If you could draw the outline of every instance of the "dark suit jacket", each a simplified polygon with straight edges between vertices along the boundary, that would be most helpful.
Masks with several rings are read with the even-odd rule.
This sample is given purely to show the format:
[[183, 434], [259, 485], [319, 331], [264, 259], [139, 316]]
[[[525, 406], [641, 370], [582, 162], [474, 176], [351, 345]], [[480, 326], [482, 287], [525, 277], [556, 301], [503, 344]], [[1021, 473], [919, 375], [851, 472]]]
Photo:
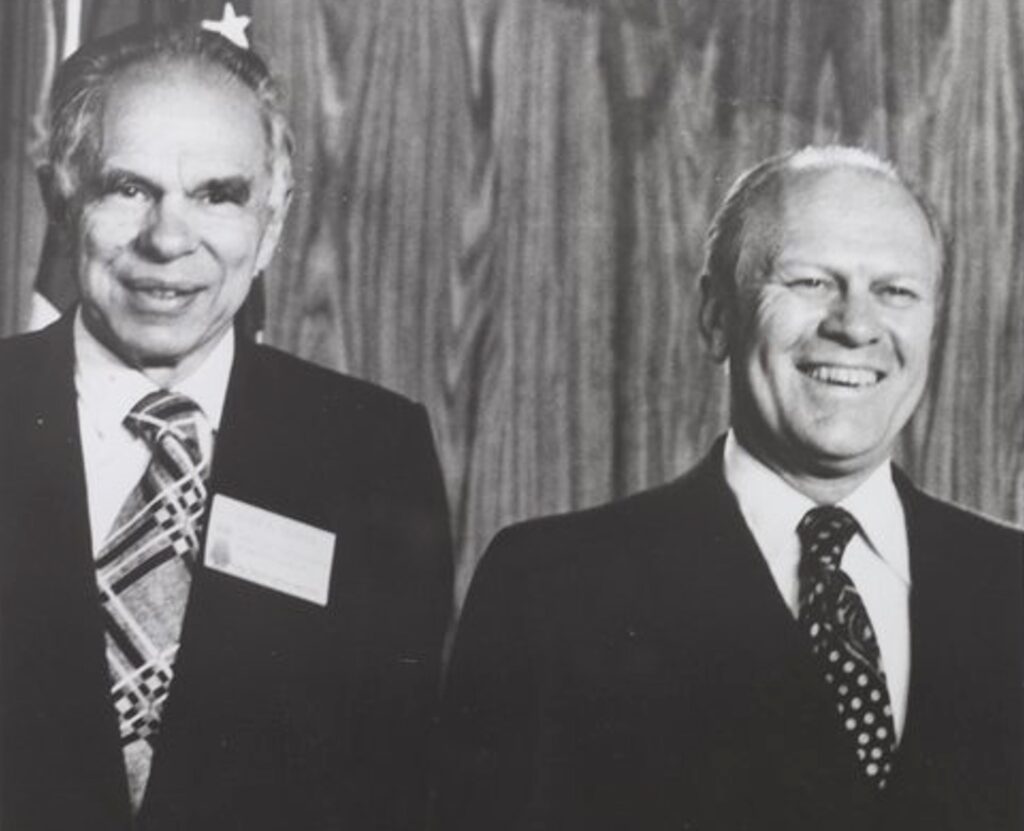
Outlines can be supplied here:
[[[451, 567], [449, 533], [441, 478], [424, 410], [391, 393], [240, 340], [216, 445], [210, 490], [334, 532], [338, 536], [326, 608], [201, 567], [194, 577], [172, 686], [138, 829], [405, 829], [421, 827], [425, 796], [425, 753], [435, 703], [442, 636], [450, 610]], [[0, 343], [0, 757], [0, 827], [5, 831], [75, 828], [117, 831], [131, 826], [124, 770], [111, 701], [89, 531], [73, 379], [70, 319], [47, 330]]]
[[805, 638], [786, 607], [723, 478], [720, 444], [700, 466], [673, 484], [594, 510], [531, 522], [502, 532], [485, 555], [470, 592], [456, 641], [442, 716], [447, 748], [435, 824], [440, 831], [618, 829], [704, 829], [778, 831], [858, 829], [972, 829], [1020, 831], [1022, 824], [1022, 648], [1024, 644], [1024, 535], [928, 497], [897, 477], [908, 520], [913, 588], [911, 600], [912, 664], [907, 720], [890, 788], [882, 799], [865, 786]]

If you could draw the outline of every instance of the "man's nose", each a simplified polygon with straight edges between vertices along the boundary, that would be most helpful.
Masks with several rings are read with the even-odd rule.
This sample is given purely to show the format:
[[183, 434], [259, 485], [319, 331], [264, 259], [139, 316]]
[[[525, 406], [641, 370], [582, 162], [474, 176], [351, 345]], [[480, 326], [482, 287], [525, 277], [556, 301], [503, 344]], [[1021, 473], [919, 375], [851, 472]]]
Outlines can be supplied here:
[[178, 200], [164, 197], [153, 204], [147, 214], [144, 225], [138, 238], [140, 253], [157, 261], [169, 261], [186, 255], [195, 250], [200, 241], [192, 220], [189, 216], [187, 207]]
[[880, 337], [882, 329], [875, 297], [869, 289], [857, 287], [847, 287], [832, 300], [826, 316], [821, 325], [822, 334], [849, 346], [860, 346], [872, 343]]

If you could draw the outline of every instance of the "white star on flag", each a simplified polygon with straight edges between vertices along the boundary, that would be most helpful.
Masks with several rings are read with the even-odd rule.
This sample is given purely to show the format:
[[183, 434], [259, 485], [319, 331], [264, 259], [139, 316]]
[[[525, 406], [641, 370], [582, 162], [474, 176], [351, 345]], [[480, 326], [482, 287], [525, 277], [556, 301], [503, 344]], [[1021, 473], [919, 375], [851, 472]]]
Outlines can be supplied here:
[[203, 29], [218, 33], [243, 49], [249, 49], [249, 42], [245, 31], [251, 21], [250, 16], [236, 14], [233, 4], [229, 2], [225, 6], [220, 21], [210, 20], [204, 20], [200, 23]]

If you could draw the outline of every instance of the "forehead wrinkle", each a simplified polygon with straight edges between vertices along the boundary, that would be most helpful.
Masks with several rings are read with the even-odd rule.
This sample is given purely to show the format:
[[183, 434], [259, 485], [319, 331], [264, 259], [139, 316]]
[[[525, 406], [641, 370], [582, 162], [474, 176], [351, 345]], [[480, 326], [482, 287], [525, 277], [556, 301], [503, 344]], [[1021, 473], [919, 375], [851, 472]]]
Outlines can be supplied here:
[[[937, 236], [932, 220], [911, 190], [900, 180], [882, 170], [850, 165], [799, 169], [786, 169], [780, 174], [777, 190], [777, 205], [763, 224], [774, 231], [774, 243], [776, 251], [781, 250], [785, 229], [790, 221], [800, 223], [802, 217], [814, 212], [813, 200], [832, 197], [829, 191], [822, 188], [821, 183], [829, 178], [850, 177], [856, 179], [858, 188], [866, 181], [874, 183], [876, 199], [890, 201], [890, 209], [896, 199], [908, 217], [913, 215], [930, 244], [931, 261], [921, 270], [933, 276], [936, 287], [940, 284], [943, 255], [941, 238]], [[899, 275], [909, 276], [908, 272], [900, 270]], [[767, 212], [763, 206], [758, 210], [762, 214]], [[864, 209], [864, 205], [857, 205], [859, 211]], [[913, 273], [918, 273], [919, 269], [913, 268]], [[859, 193], [857, 199], [864, 198]], [[759, 198], [756, 204], [762, 204]]]
[[780, 176], [780, 216], [786, 216], [792, 201], [802, 193], [814, 193], [813, 188], [825, 180], [846, 177], [860, 182], [869, 181], [875, 184], [878, 193], [888, 192], [888, 198], [897, 194], [904, 207], [911, 209], [936, 244], [939, 240], [931, 218], [921, 205], [918, 199], [905, 183], [894, 176], [880, 170], [848, 165], [831, 167], [784, 170]]
[[[149, 97], [159, 98], [161, 92], [171, 90], [180, 95], [183, 86], [186, 92], [190, 83], [206, 86], [219, 75], [213, 84], [224, 89], [241, 89], [252, 95], [240, 82], [215, 67], [213, 72], [189, 62], [177, 60], [161, 62], [174, 67], [170, 77], [158, 73], [159, 64], [153, 62], [143, 67], [133, 67], [118, 76], [106, 89], [98, 121], [96, 161], [92, 168], [101, 175], [111, 161], [111, 132], [116, 129], [127, 128], [130, 144], [119, 144], [116, 149], [119, 154], [113, 163], [130, 175], [165, 187], [168, 183], [160, 181], [159, 146], [144, 146], [143, 141], [159, 141], [159, 135], [152, 136], [142, 129], [142, 140], [131, 132], [134, 121], [154, 129], [147, 120], [155, 117], [173, 120], [173, 114], [159, 111], [152, 115], [143, 105]], [[257, 190], [269, 193], [272, 170], [272, 159], [258, 102], [253, 95], [249, 113], [253, 119], [253, 128], [264, 134], [257, 160], [244, 155], [245, 166], [238, 164], [239, 156], [228, 147], [190, 150], [187, 143], [173, 149], [179, 154], [173, 160], [174, 168], [163, 168], [173, 172], [175, 183], [191, 191], [213, 184], [242, 184], [250, 195]], [[262, 187], [257, 189], [258, 170], [267, 174]], [[111, 109], [119, 103], [121, 112]]]
[[[165, 89], [192, 84], [208, 88], [219, 88], [225, 91], [237, 102], [246, 101], [260, 125], [264, 151], [264, 164], [269, 171], [273, 166], [274, 154], [271, 119], [261, 106], [256, 93], [222, 67], [189, 56], [157, 55], [149, 60], [125, 67], [114, 76], [102, 87], [100, 105], [97, 110], [98, 133], [103, 134], [102, 125], [105, 119], [111, 97], [135, 86], [137, 90], [148, 86]], [[98, 144], [102, 147], [102, 135]]]
[[[256, 92], [221, 67], [185, 56], [154, 56], [150, 60], [124, 67], [107, 78], [105, 82], [94, 89], [83, 128], [83, 136], [75, 155], [79, 158], [71, 170], [73, 178], [68, 189], [72, 217], [94, 190], [106, 160], [105, 154], [109, 141], [105, 140], [105, 123], [110, 107], [110, 100], [118, 88], [135, 83], [140, 85], [178, 82], [182, 78], [203, 85], [228, 88], [248, 99], [259, 122], [263, 150], [261, 168], [266, 180], [256, 188], [256, 174], [251, 173], [248, 184], [250, 195], [259, 191], [268, 200], [267, 209], [278, 210], [287, 203], [287, 194], [290, 190], [290, 177], [287, 172], [290, 162], [287, 147], [276, 142], [274, 115], [267, 111]], [[273, 195], [280, 191], [283, 195], [280, 200]], [[176, 77], [169, 81], [172, 71]]]

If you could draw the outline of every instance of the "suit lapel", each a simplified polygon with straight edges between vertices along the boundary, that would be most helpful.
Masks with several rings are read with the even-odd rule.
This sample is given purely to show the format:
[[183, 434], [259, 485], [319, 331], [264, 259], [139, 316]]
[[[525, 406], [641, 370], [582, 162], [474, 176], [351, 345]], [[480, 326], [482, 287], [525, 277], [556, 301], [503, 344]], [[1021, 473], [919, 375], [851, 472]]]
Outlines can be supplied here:
[[894, 812], [892, 827], [1018, 829], [1021, 762], [1020, 620], [1006, 610], [1020, 609], [1020, 569], [1002, 550], [989, 551], [982, 540], [993, 533], [982, 521], [922, 494], [898, 470], [894, 477], [906, 512], [911, 568], [911, 672], [906, 725], [896, 761], [893, 783]]
[[[274, 470], [260, 451], [273, 445], [275, 425], [266, 405], [267, 398], [258, 392], [258, 370], [250, 345], [236, 339], [236, 352], [230, 375], [221, 422], [216, 434], [209, 486], [210, 499], [205, 516], [200, 565], [193, 573], [169, 698], [165, 706], [160, 735], [139, 820], [142, 828], [202, 826], [194, 813], [200, 805], [217, 809], [204, 792], [217, 792], [219, 776], [243, 776], [243, 770], [225, 771], [225, 760], [210, 757], [219, 745], [226, 747], [238, 721], [244, 724], [260, 706], [239, 690], [243, 679], [254, 686], [254, 697], [268, 692], [266, 680], [255, 675], [269, 663], [258, 659], [254, 653], [272, 650], [272, 644], [253, 643], [252, 632], [277, 624], [274, 602], [264, 594], [267, 590], [205, 568], [206, 541], [213, 498], [221, 493], [252, 503], [252, 495], [245, 491], [246, 482], [259, 488], [266, 482], [260, 470]], [[269, 728], [273, 714], [264, 713], [256, 718]], [[267, 443], [252, 441], [262, 435]], [[249, 759], [254, 765], [266, 760]]]
[[[716, 810], [736, 811], [736, 823], [759, 821], [758, 812], [771, 804], [779, 817], [835, 816], [835, 805], [844, 805], [852, 816], [869, 803], [870, 795], [862, 785], [854, 754], [834, 712], [834, 704], [810, 652], [810, 646], [784, 602], [722, 473], [722, 441], [700, 466], [675, 486], [673, 540], [658, 557], [651, 588], [659, 597], [652, 606], [665, 616], [660, 627], [667, 651], [680, 657], [679, 672], [690, 675], [705, 692], [706, 700], [694, 702], [708, 732], [704, 738], [724, 789]], [[742, 797], [734, 789], [742, 783], [750, 788]], [[693, 553], [691, 557], [679, 556], [684, 549]], [[708, 781], [701, 782], [707, 797]]]
[[[338, 546], [332, 571], [331, 612], [312, 603], [200, 566], [194, 573], [171, 690], [142, 813], [144, 827], [174, 826], [175, 822], [203, 827], [201, 819], [184, 811], [209, 810], [211, 816], [235, 810], [217, 802], [228, 794], [242, 792], [246, 782], [273, 781], [276, 787], [262, 787], [246, 810], [254, 811], [267, 799], [265, 815], [273, 815], [288, 776], [290, 722], [316, 712], [320, 702], [305, 699], [322, 690], [328, 695], [333, 688], [328, 683], [303, 685], [300, 673], [316, 666], [324, 677], [339, 670], [353, 673], [365, 616], [360, 603], [346, 602], [343, 594], [359, 590], [360, 578], [347, 556], [361, 549], [361, 515], [354, 499], [296, 470], [316, 456], [309, 450], [311, 434], [306, 423], [297, 423], [297, 411], [307, 418], [309, 409], [290, 399], [287, 376], [276, 377], [274, 365], [252, 345], [238, 339], [221, 424], [216, 436], [210, 495], [223, 494], [259, 508], [324, 528], [349, 511], [345, 544]], [[342, 700], [329, 701], [333, 718], [347, 705]], [[291, 694], [307, 697], [287, 711]], [[328, 669], [319, 662], [328, 653], [331, 659]]]
[[[692, 645], [695, 634], [701, 634], [706, 650], [735, 657], [735, 661], [721, 661], [721, 670], [736, 673], [738, 684], [746, 674], [752, 685], [762, 689], [776, 685], [803, 685], [816, 674], [805, 639], [781, 597], [760, 551], [721, 472], [721, 442], [700, 466], [680, 483], [674, 498], [675, 525], [658, 558], [653, 587], [662, 595], [655, 607], [667, 611], [671, 623], [664, 628]], [[697, 621], [705, 621], [699, 633], [694, 629]], [[679, 556], [682, 549], [693, 552], [690, 557]]]
[[[220, 426], [217, 435], [210, 484], [211, 501], [220, 493], [269, 512], [320, 527], [331, 525], [339, 513], [339, 502], [348, 517], [349, 545], [339, 546], [332, 571], [332, 592], [345, 582], [338, 579], [339, 572], [351, 573], [350, 552], [360, 549], [360, 513], [351, 494], [344, 493], [340, 482], [331, 490], [295, 471], [300, 466], [308, 466], [311, 455], [308, 425], [297, 421], [295, 402], [289, 401], [285, 381], [275, 377], [258, 355], [258, 348], [239, 339]], [[242, 623], [246, 631], [254, 631], [253, 620], [262, 612], [319, 618], [321, 606], [202, 567], [195, 574], [183, 630], [175, 683], [184, 686], [202, 681], [190, 673], [209, 658], [213, 642], [208, 633], [233, 631]], [[295, 641], [295, 633], [283, 632], [285, 642]], [[333, 424], [332, 429], [343, 432], [344, 424]], [[268, 621], [261, 628], [274, 630]], [[209, 507], [205, 531], [209, 530]], [[328, 602], [336, 603], [334, 593]], [[203, 553], [206, 557], [204, 532]]]
[[945, 708], [941, 699], [946, 695], [946, 685], [942, 683], [943, 668], [946, 663], [943, 644], [949, 643], [949, 626], [955, 626], [955, 610], [941, 601], [956, 584], [957, 575], [944, 573], [944, 558], [929, 556], [928, 552], [942, 550], [933, 537], [938, 530], [921, 515], [921, 506], [916, 494], [905, 481], [900, 488], [907, 518], [912, 588], [910, 611], [911, 645], [911, 671], [905, 734], [901, 746], [901, 755], [905, 770], [913, 771], [914, 760], [920, 758], [920, 745], [936, 733], [934, 719]]
[[[23, 393], [25, 404], [16, 409], [23, 420], [16, 429], [13, 475], [19, 484], [14, 515], [24, 524], [15, 541], [19, 572], [15, 608], [4, 615], [6, 624], [19, 630], [17, 642], [25, 660], [24, 677], [11, 680], [33, 686], [37, 704], [58, 742], [51, 751], [66, 764], [71, 783], [53, 783], [54, 790], [81, 788], [81, 794], [112, 827], [128, 827], [126, 783], [115, 718], [110, 699], [104, 639], [91, 547], [73, 375], [72, 319], [69, 315], [40, 339], [44, 359]], [[57, 760], [50, 758], [50, 770], [24, 773], [48, 779]]]
[[[970, 574], [965, 573], [958, 558], [947, 554], [958, 545], [970, 545], [969, 541], [957, 539], [931, 505], [903, 476], [896, 476], [907, 519], [912, 584], [910, 611], [911, 639], [911, 669], [906, 726], [897, 761], [897, 785], [903, 793], [930, 794], [934, 804], [951, 798], [961, 784], [954, 771], [961, 748], [951, 747], [954, 737], [974, 733], [971, 722], [981, 723], [985, 715], [972, 709], [978, 707], [978, 679], [987, 674], [978, 661], [978, 643], [998, 643], [1007, 632], [979, 632], [975, 604], [964, 600], [969, 597]], [[990, 597], [985, 600], [998, 606], [1000, 598]]]

